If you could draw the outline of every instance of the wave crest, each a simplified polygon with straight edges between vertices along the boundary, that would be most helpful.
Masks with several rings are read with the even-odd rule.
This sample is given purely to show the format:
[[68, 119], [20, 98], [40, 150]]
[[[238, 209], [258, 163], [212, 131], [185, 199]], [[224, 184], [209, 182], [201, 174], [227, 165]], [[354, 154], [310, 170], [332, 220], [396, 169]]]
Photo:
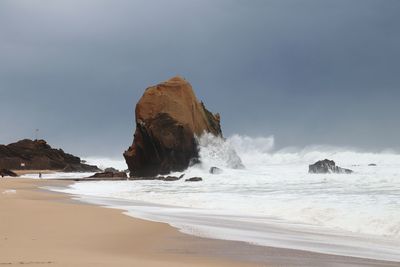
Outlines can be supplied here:
[[197, 139], [200, 149], [199, 153], [200, 159], [202, 165], [208, 168], [212, 166], [216, 166], [224, 168], [228, 168], [237, 169], [244, 168], [244, 166], [241, 159], [236, 152], [234, 148], [231, 144], [221, 137], [217, 137], [209, 133], [205, 133]]

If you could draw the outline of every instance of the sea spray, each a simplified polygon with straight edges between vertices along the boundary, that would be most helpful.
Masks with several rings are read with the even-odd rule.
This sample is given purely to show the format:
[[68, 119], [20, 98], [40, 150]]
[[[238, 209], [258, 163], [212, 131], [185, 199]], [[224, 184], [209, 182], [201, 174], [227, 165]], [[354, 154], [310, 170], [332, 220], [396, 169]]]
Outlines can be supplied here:
[[217, 137], [209, 133], [206, 133], [196, 139], [200, 148], [199, 154], [201, 163], [203, 167], [208, 168], [214, 166], [227, 168], [238, 169], [244, 168], [242, 161], [231, 144], [221, 137]]
[[[290, 223], [308, 225], [337, 230], [352, 233], [387, 237], [400, 240], [400, 155], [392, 152], [373, 153], [326, 146], [315, 146], [298, 149], [291, 148], [275, 150], [273, 137], [252, 138], [247, 136], [235, 135], [225, 140], [208, 135], [199, 138], [201, 164], [193, 166], [185, 171], [186, 177], [199, 176], [204, 180], [194, 185], [183, 181], [170, 182], [148, 181], [132, 182], [128, 181], [116, 182], [83, 183], [75, 184], [68, 191], [72, 193], [119, 198], [129, 200], [136, 200], [168, 205], [192, 208], [194, 213], [198, 209], [205, 209], [228, 214], [240, 214], [242, 218], [251, 217], [275, 218]], [[309, 164], [324, 158], [333, 159], [341, 166], [353, 169], [355, 173], [350, 175], [322, 174], [313, 175], [307, 173]], [[223, 169], [222, 173], [214, 175], [207, 172], [212, 165]], [[371, 162], [378, 166], [368, 166]], [[246, 167], [237, 169], [242, 164]]]

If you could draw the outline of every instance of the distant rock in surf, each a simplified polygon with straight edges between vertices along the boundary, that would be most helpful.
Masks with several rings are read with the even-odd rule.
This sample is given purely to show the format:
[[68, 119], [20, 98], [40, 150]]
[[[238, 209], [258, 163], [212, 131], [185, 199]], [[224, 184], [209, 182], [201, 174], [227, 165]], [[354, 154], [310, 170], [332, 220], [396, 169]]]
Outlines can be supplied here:
[[222, 169], [221, 169], [217, 167], [212, 167], [209, 169], [209, 173], [214, 174], [220, 174], [222, 173]]
[[10, 170], [6, 169], [2, 168], [4, 169], [0, 169], [0, 176], [3, 177], [8, 177], [6, 176], [13, 177], [17, 177], [18, 175], [14, 172]]
[[182, 179], [184, 176], [184, 174], [183, 174], [178, 177], [176, 176], [156, 176], [138, 177], [134, 177], [133, 180], [152, 180], [169, 181], [176, 181]]
[[196, 182], [204, 180], [200, 177], [191, 177], [193, 178], [186, 179], [185, 182]]
[[309, 165], [309, 173], [330, 173], [349, 174], [354, 172], [352, 170], [343, 168], [336, 166], [335, 162], [331, 160], [326, 159], [317, 162], [311, 165]]
[[0, 145], [0, 168], [16, 170], [42, 170], [46, 169], [51, 170], [62, 170], [66, 172], [94, 172], [101, 170], [95, 166], [89, 165], [82, 163], [80, 158], [66, 153], [61, 149], [54, 149], [48, 145], [46, 141], [42, 140], [33, 140], [26, 139], [7, 145]]
[[133, 144], [124, 152], [124, 156], [132, 177], [149, 177], [168, 173], [174, 171], [181, 171], [185, 169], [199, 157], [198, 152], [198, 146], [195, 139], [195, 135], [199, 136], [205, 132], [210, 133], [216, 136], [222, 136], [219, 114], [213, 114], [207, 110], [203, 103], [198, 101], [189, 82], [180, 77], [176, 77], [155, 86], [147, 88], [136, 106], [135, 112], [136, 128], [134, 136]]
[[161, 176], [158, 178], [164, 181], [176, 181], [181, 179], [180, 177], [172, 176], [167, 176], [165, 177]]
[[127, 178], [127, 174], [124, 172], [114, 172], [108, 171], [106, 172], [97, 173], [87, 178]]
[[107, 167], [109, 168], [105, 168], [104, 171], [105, 172], [117, 173], [120, 171], [112, 167]]
[[370, 163], [372, 164], [368, 164], [368, 166], [373, 166], [374, 167], [378, 165], [374, 163]]

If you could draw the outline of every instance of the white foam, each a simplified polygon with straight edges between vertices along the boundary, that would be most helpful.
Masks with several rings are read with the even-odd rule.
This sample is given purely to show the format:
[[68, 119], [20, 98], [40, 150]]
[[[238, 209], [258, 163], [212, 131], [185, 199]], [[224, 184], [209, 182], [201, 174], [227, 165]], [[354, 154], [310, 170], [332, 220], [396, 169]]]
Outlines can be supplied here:
[[8, 189], [6, 190], [5, 190], [1, 193], [4, 194], [8, 195], [12, 194], [16, 194], [18, 192], [16, 190], [12, 189]]
[[[330, 253], [351, 253], [376, 258], [378, 254], [387, 255], [392, 253], [392, 244], [400, 245], [400, 155], [389, 151], [375, 153], [324, 146], [317, 146], [300, 149], [288, 148], [277, 151], [273, 149], [273, 137], [257, 138], [236, 135], [226, 141], [203, 135], [199, 140], [202, 164], [195, 165], [185, 171], [185, 177], [199, 176], [203, 177], [203, 182], [195, 183], [187, 183], [182, 180], [174, 182], [146, 181], [131, 181], [80, 183], [72, 185], [67, 192], [94, 197], [107, 197], [181, 207], [191, 210], [183, 220], [178, 220], [175, 213], [156, 210], [148, 217], [155, 220], [162, 219], [181, 228], [199, 235], [229, 238], [265, 245], [271, 245], [262, 231], [267, 231], [271, 228], [271, 220], [278, 225], [281, 233], [286, 229], [291, 233], [301, 224], [302, 238], [316, 243], [311, 245], [301, 242], [296, 243], [288, 237], [283, 237], [273, 245], [290, 246], [294, 243], [305, 249], [323, 249]], [[350, 175], [336, 174], [308, 174], [308, 165], [324, 158], [333, 159], [339, 166], [352, 169], [356, 172]], [[207, 220], [227, 217], [232, 219], [232, 214], [241, 219], [240, 229], [233, 229], [237, 221], [227, 223], [217, 222], [223, 229], [208, 225], [201, 219], [208, 215]], [[356, 252], [357, 242], [353, 244], [354, 238], [365, 240], [363, 252]], [[208, 173], [210, 166], [220, 167], [224, 172], [216, 175]], [[255, 233], [252, 224], [256, 217], [258, 226], [263, 225], [263, 230]], [[138, 212], [136, 208], [130, 214], [146, 213], [145, 209]], [[235, 169], [240, 161], [246, 168]], [[327, 234], [330, 238], [324, 239], [321, 234]], [[372, 244], [367, 245], [367, 240], [374, 240]], [[346, 252], [336, 248], [345, 247]], [[373, 162], [378, 166], [367, 166]], [[198, 218], [191, 221], [190, 216]], [[379, 249], [388, 249], [385, 253]]]
[[[223, 211], [189, 208], [150, 204], [143, 202], [121, 200], [121, 198], [110, 198], [81, 196], [76, 199], [86, 202], [112, 208], [124, 210], [126, 215], [152, 221], [167, 223], [177, 228], [184, 233], [204, 237], [235, 241], [243, 241], [253, 244], [272, 247], [293, 249], [335, 255], [365, 258], [369, 259], [393, 261], [400, 262], [400, 256], [398, 252], [399, 240], [367, 235], [363, 235], [333, 230], [322, 227], [296, 223], [292, 223], [274, 218], [251, 216], [244, 216]], [[131, 185], [135, 184], [131, 181]]]
[[223, 167], [235, 169], [239, 169], [244, 167], [242, 162], [240, 158], [237, 154], [235, 150], [230, 144], [229, 142], [225, 142], [224, 138], [216, 137], [210, 133], [206, 133], [197, 139], [198, 144], [201, 148], [199, 154], [201, 159], [201, 163], [204, 167], [208, 168], [217, 165]]

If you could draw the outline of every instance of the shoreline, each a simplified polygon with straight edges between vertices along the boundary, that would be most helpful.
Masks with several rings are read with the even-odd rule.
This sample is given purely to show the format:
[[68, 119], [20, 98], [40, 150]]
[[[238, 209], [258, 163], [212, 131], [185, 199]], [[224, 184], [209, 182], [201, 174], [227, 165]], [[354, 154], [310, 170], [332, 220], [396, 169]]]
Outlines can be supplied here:
[[12, 265], [28, 264], [34, 266], [176, 266], [253, 266], [242, 262], [237, 262], [222, 258], [207, 257], [186, 251], [185, 244], [192, 242], [191, 238], [185, 237], [166, 224], [156, 223], [131, 218], [122, 214], [120, 210], [104, 208], [71, 200], [69, 195], [43, 190], [43, 186], [65, 186], [69, 182], [53, 180], [41, 180], [18, 178], [2, 178], [0, 182], [0, 212], [1, 216], [0, 225], [0, 265]]
[[[134, 263], [149, 266], [183, 265], [188, 266], [255, 266], [330, 266], [398, 266], [398, 263], [316, 253], [289, 249], [257, 246], [238, 241], [230, 241], [198, 237], [182, 233], [175, 228], [167, 224], [139, 219], [123, 214], [124, 210], [106, 208], [79, 201], [72, 201], [73, 195], [48, 191], [42, 187], [53, 186], [66, 186], [71, 183], [67, 181], [14, 178], [0, 180], [0, 198], [8, 201], [0, 201], [0, 211], [8, 218], [15, 217], [20, 218], [0, 223], [0, 229], [6, 229], [5, 236], [0, 236], [0, 250], [4, 252], [0, 258], [0, 263], [39, 262], [60, 266], [66, 265], [69, 260], [56, 253], [49, 253], [58, 260], [38, 257], [39, 251], [53, 249], [53, 241], [60, 245], [57, 250], [63, 254], [79, 253], [79, 261], [73, 262], [74, 266], [90, 266], [91, 262], [95, 261], [96, 265], [108, 262], [113, 258], [113, 266], [124, 266]], [[74, 233], [70, 236], [61, 235], [55, 230], [40, 243], [37, 236], [44, 236], [47, 231], [43, 232], [43, 224], [51, 229], [57, 229], [61, 231], [66, 228]], [[21, 243], [30, 247], [29, 257], [17, 254]], [[48, 209], [62, 214], [62, 221], [44, 211]], [[24, 238], [17, 232], [20, 227], [30, 234]], [[81, 241], [88, 235], [96, 241], [93, 245], [90, 240]], [[10, 244], [15, 235], [22, 239], [18, 242]], [[41, 224], [31, 218], [39, 213], [42, 217], [38, 219]], [[107, 221], [96, 220], [94, 225], [92, 215]], [[15, 188], [16, 193], [2, 193]], [[36, 211], [26, 210], [33, 205]], [[31, 222], [28, 226], [21, 217]], [[16, 206], [17, 210], [13, 210], [12, 206]], [[84, 233], [84, 231], [90, 229], [89, 233]], [[29, 204], [20, 206], [25, 202]], [[77, 219], [81, 224], [76, 224]], [[105, 248], [112, 246], [110, 250]], [[110, 229], [111, 224], [115, 226]]]

